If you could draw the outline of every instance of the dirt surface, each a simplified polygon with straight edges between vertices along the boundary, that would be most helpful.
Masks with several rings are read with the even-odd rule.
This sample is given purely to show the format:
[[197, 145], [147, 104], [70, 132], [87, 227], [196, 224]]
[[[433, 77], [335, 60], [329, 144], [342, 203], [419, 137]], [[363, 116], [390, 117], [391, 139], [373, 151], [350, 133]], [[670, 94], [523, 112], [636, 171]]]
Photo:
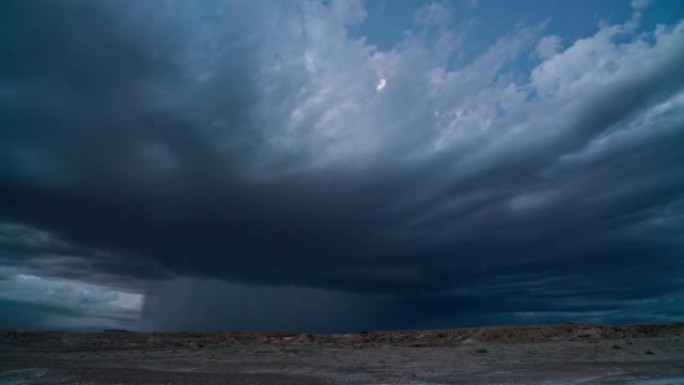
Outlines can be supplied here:
[[49, 384], [403, 384], [592, 384], [684, 385], [684, 323], [663, 325], [637, 325], [607, 326], [568, 324], [549, 326], [502, 327], [425, 331], [387, 332], [364, 332], [342, 335], [317, 335], [282, 333], [144, 333], [120, 331], [108, 331], [101, 333], [71, 333], [0, 331], [0, 385]]

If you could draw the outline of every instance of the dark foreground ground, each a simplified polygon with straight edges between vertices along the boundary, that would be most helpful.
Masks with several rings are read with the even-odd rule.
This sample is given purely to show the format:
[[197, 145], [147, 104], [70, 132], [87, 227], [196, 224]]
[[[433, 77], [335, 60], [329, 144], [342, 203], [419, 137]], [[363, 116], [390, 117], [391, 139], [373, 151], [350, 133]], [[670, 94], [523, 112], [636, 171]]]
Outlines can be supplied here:
[[51, 384], [312, 384], [569, 384], [684, 385], [684, 323], [679, 324], [606, 326], [570, 324], [550, 326], [503, 327], [430, 331], [384, 332], [365, 332], [343, 335], [316, 335], [277, 333], [176, 333], [168, 334], [115, 331], [88, 334], [40, 332], [0, 331], [0, 385]]

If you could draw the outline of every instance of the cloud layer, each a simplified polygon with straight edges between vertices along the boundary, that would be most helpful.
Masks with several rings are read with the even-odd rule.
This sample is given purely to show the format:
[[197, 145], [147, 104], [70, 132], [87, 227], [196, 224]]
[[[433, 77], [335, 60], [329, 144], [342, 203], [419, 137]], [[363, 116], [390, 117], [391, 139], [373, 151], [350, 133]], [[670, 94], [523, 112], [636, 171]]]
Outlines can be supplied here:
[[[451, 23], [450, 7], [435, 2], [417, 10], [412, 27], [392, 49], [382, 50], [348, 32], [351, 26], [363, 24], [366, 13], [363, 3], [351, 1], [258, 2], [16, 2], [4, 3], [0, 21], [0, 218], [4, 222], [0, 263], [49, 276], [75, 278], [132, 290], [147, 285], [146, 327], [220, 328], [217, 313], [175, 325], [161, 324], [165, 313], [172, 286], [194, 294], [184, 309], [224, 307], [210, 293], [246, 290], [250, 301], [266, 303], [271, 290], [318, 307], [323, 301], [368, 310], [368, 317], [353, 322], [387, 327], [562, 319], [637, 320], [642, 311], [657, 319], [682, 318], [681, 309], [665, 310], [657, 304], [682, 292], [684, 207], [684, 22], [643, 31], [639, 22], [647, 2], [635, 2], [631, 19], [598, 27], [595, 34], [571, 42], [546, 32], [547, 24], [521, 24], [459, 66], [453, 59], [468, 47], [468, 27]], [[286, 321], [286, 328], [335, 329], [333, 323], [306, 323]], [[224, 326], [248, 325], [262, 313], [238, 320], [227, 317]], [[239, 300], [231, 297], [233, 311], [250, 314]], [[531, 66], [520, 65], [522, 58], [535, 58]], [[74, 269], [53, 261], [73, 261]], [[384, 313], [371, 312], [381, 302]]]

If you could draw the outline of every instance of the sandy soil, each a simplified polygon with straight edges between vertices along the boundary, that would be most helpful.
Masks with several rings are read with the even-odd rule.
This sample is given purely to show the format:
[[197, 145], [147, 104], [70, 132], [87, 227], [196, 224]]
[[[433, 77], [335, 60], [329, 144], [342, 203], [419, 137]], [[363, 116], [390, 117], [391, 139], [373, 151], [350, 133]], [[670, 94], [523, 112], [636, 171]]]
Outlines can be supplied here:
[[0, 385], [47, 384], [403, 384], [589, 384], [684, 385], [684, 324], [608, 326], [567, 324], [552, 326], [505, 327], [432, 331], [370, 332], [331, 336], [279, 333], [179, 333], [167, 334], [114, 331], [89, 334], [1, 331], [0, 336]]

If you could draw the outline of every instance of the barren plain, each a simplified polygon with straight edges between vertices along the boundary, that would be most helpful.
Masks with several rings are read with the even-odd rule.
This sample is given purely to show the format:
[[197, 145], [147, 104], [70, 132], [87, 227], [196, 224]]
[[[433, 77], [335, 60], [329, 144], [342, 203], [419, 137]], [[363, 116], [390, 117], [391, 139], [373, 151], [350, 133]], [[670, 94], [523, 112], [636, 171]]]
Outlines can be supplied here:
[[573, 384], [684, 385], [684, 323], [656, 325], [603, 325], [567, 324], [544, 326], [498, 327], [419, 331], [363, 332], [337, 335], [316, 335], [293, 333], [148, 333], [114, 330], [95, 333], [0, 331], [0, 385], [103, 384], [312, 384], [426, 384], [546, 384], [550, 385]]

